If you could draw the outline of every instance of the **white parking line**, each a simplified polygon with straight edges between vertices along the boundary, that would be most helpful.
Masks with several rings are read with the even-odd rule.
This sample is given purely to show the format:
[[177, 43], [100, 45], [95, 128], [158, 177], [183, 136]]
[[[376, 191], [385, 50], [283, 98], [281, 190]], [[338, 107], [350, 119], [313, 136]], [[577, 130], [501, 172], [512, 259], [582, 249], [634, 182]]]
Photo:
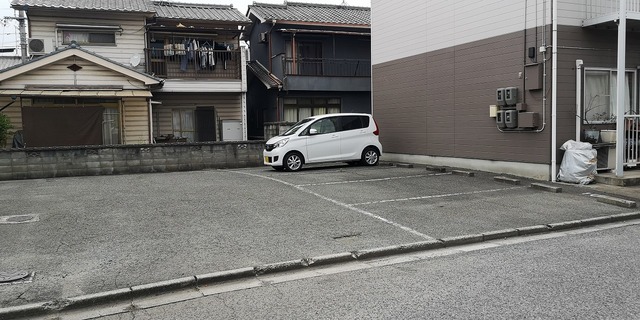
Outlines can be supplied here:
[[381, 181], [386, 181], [402, 179], [406, 179], [422, 177], [433, 176], [451, 175], [450, 171], [449, 173], [424, 174], [418, 175], [405, 176], [395, 177], [380, 178], [361, 180], [354, 180], [346, 181], [330, 182], [320, 183], [308, 184], [296, 185], [296, 187], [321, 186], [326, 185], [348, 184], [353, 183], [374, 182]]
[[223, 170], [223, 171], [251, 176], [270, 180], [292, 187], [304, 192], [311, 194], [324, 200], [329, 201], [337, 205], [375, 219], [379, 220], [383, 222], [399, 228], [403, 230], [413, 234], [424, 239], [433, 240], [434, 238], [410, 228], [387, 219], [369, 212], [352, 206], [336, 200], [327, 197], [312, 191], [285, 181], [274, 178], [247, 172], [228, 170]]
[[504, 191], [518, 189], [527, 188], [522, 186], [520, 187], [515, 187], [495, 189], [474, 191], [468, 192], [453, 193], [449, 194], [433, 195], [426, 196], [405, 198], [384, 200], [367, 202], [350, 204], [347, 204], [347, 206], [357, 206], [375, 204], [406, 201], [419, 200], [429, 199], [436, 198], [453, 197], [457, 196], [478, 194]]

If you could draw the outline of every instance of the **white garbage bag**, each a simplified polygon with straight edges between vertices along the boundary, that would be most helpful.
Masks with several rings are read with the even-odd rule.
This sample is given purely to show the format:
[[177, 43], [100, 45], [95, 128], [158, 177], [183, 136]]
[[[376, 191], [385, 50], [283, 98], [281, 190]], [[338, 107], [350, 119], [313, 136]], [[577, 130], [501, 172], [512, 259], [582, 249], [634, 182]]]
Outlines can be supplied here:
[[557, 178], [559, 181], [583, 184], [583, 185], [591, 183], [594, 180], [597, 173], [597, 150], [593, 149], [591, 143], [579, 142], [571, 140], [565, 142], [560, 149], [565, 150], [565, 152]]

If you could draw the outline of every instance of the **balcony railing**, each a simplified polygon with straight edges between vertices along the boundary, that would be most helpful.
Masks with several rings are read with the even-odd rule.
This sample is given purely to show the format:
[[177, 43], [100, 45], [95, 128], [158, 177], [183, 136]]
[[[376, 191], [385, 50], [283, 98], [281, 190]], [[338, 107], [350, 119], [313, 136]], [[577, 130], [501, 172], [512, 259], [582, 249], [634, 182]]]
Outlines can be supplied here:
[[[586, 0], [585, 5], [585, 20], [595, 19], [612, 15], [617, 15], [619, 11], [620, 7], [620, 0]], [[640, 13], [640, 0], [626, 0], [627, 12], [636, 13]]]
[[290, 75], [313, 76], [355, 77], [371, 77], [371, 60], [340, 59], [305, 58], [296, 60], [288, 58], [285, 61], [285, 74]]
[[239, 51], [199, 49], [194, 51], [180, 50], [168, 50], [157, 48], [145, 48], [147, 65], [147, 73], [151, 74], [157, 77], [169, 79], [194, 79], [203, 80], [226, 79], [241, 79], [241, 56]]

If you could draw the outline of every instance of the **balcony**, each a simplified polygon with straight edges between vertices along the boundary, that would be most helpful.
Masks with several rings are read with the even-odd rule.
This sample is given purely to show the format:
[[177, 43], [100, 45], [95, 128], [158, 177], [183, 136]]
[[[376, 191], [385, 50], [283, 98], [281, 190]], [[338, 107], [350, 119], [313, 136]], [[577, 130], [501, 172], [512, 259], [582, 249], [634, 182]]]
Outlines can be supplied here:
[[202, 80], [237, 80], [241, 79], [241, 53], [237, 50], [223, 50], [199, 49], [194, 51], [180, 50], [167, 50], [159, 48], [145, 48], [147, 67], [147, 73], [151, 74], [157, 77], [167, 79]]
[[327, 77], [371, 77], [371, 60], [342, 59], [333, 59], [311, 58], [293, 59], [287, 58], [284, 65], [285, 71], [285, 75]]
[[[608, 23], [612, 23], [618, 19], [620, 7], [620, 0], [585, 0], [585, 18], [582, 23], [583, 27], [591, 26]], [[627, 10], [627, 19], [634, 20], [640, 20], [640, 0], [621, 0], [626, 2]]]

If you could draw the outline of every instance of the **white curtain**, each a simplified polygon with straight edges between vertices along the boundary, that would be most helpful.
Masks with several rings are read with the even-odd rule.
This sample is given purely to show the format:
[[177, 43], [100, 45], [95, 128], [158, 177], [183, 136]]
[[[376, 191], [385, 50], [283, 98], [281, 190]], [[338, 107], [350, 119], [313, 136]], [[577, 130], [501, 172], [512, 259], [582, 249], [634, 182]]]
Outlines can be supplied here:
[[[631, 89], [633, 85], [633, 72], [625, 72], [625, 113], [628, 113], [631, 109], [631, 103], [633, 91]], [[617, 72], [613, 70], [611, 77], [611, 103], [610, 116], [614, 118], [617, 114]]]
[[102, 129], [103, 137], [103, 144], [108, 145], [119, 144], [119, 128], [120, 126], [118, 109], [114, 108], [105, 108], [103, 115], [103, 131]]
[[284, 109], [284, 121], [287, 122], [297, 122], [298, 120], [298, 109], [295, 107], [288, 107]]
[[582, 111], [583, 122], [592, 123], [600, 117], [610, 112], [610, 94], [611, 84], [610, 79], [611, 75], [610, 71], [586, 70], [585, 73], [585, 95], [583, 113]]

